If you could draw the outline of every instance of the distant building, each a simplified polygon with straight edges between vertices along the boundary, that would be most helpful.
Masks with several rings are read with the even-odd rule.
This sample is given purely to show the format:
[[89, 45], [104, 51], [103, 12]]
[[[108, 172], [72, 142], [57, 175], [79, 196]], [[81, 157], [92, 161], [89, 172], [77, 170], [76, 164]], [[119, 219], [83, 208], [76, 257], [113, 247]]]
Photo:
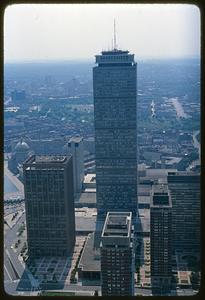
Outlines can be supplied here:
[[96, 180], [97, 194], [97, 204], [98, 212], [104, 214], [108, 211], [128, 211], [137, 212], [137, 98], [137, 65], [134, 60], [134, 55], [129, 53], [129, 51], [123, 51], [115, 49], [111, 51], [102, 51], [102, 55], [96, 55], [96, 60], [97, 66], [93, 68], [94, 111], [95, 135]]
[[171, 195], [173, 210], [173, 219], [172, 223], [173, 229], [173, 237], [174, 249], [177, 250], [193, 251], [195, 253], [200, 251], [200, 209], [201, 205], [200, 200], [200, 175], [195, 173], [189, 172], [169, 172], [167, 177], [168, 183], [169, 188]]
[[52, 139], [39, 139], [33, 140], [35, 139], [29, 139], [27, 142], [34, 151], [36, 155], [57, 155], [55, 154], [61, 155], [65, 155], [66, 153], [64, 149], [65, 145], [65, 140], [61, 138], [54, 138]]
[[21, 138], [21, 140], [16, 144], [14, 149], [11, 154], [8, 161], [8, 166], [9, 170], [15, 174], [17, 174], [19, 165], [23, 165], [22, 164], [27, 158], [33, 154], [28, 144]]
[[24, 102], [26, 98], [26, 94], [24, 90], [18, 90], [20, 91], [15, 90], [11, 92], [11, 96], [12, 102]]
[[[24, 139], [24, 140], [33, 152], [37, 155], [66, 155], [68, 151], [67, 150], [67, 143], [65, 139], [60, 137], [58, 138], [52, 138], [46, 139], [42, 138], [36, 139], [32, 139], [26, 136]], [[11, 142], [12, 153], [14, 151], [15, 151], [16, 142]]]
[[102, 292], [102, 296], [130, 296], [134, 295], [134, 248], [133, 244], [132, 223], [132, 212], [108, 212], [107, 215], [102, 233], [101, 242], [101, 270]]
[[171, 284], [172, 268], [172, 209], [171, 198], [168, 190], [167, 185], [154, 185], [152, 191], [151, 201], [150, 208], [150, 223], [151, 255], [151, 279], [153, 290], [157, 289], [160, 291], [165, 291], [169, 289]]
[[74, 205], [73, 188], [72, 165], [72, 156], [35, 156], [35, 155], [26, 160], [23, 166], [24, 177], [25, 199], [27, 233], [28, 249], [29, 256], [35, 257], [42, 256], [65, 256], [70, 255], [75, 243], [75, 222]]
[[68, 153], [72, 154], [73, 158], [73, 166], [74, 192], [76, 193], [80, 193], [82, 189], [84, 177], [84, 155], [83, 142], [83, 138], [81, 137], [73, 137], [69, 140], [68, 145]]

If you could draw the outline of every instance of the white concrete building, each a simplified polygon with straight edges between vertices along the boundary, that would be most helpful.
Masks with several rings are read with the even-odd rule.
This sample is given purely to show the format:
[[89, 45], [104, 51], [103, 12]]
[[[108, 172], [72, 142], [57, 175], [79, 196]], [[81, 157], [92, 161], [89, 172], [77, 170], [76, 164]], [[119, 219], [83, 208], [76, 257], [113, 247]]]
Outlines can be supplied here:
[[84, 155], [83, 138], [81, 137], [73, 137], [69, 140], [68, 145], [68, 153], [73, 155], [73, 175], [74, 181], [73, 179], [74, 187], [74, 193], [78, 193], [81, 192], [84, 178]]

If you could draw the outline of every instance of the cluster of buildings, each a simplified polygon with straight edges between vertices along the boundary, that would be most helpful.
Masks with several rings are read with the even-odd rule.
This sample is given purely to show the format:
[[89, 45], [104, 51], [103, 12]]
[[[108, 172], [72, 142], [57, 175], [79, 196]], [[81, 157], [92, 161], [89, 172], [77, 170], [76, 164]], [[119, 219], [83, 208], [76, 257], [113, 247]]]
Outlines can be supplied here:
[[152, 168], [171, 169], [176, 169], [180, 171], [185, 170], [190, 165], [192, 161], [199, 159], [198, 150], [193, 144], [193, 133], [187, 131], [187, 132], [174, 129], [165, 130], [162, 133], [161, 130], [156, 130], [153, 132], [146, 132], [139, 134], [138, 138], [139, 148], [139, 159], [140, 163], [144, 163], [148, 166]]
[[[26, 135], [37, 144], [39, 138], [42, 142], [42, 144], [46, 144], [46, 138], [52, 139], [54, 145], [59, 141], [61, 136], [70, 136], [79, 134], [85, 137], [93, 134], [93, 122], [89, 121], [93, 119], [93, 105], [90, 109], [92, 99], [91, 86], [91, 79], [87, 80], [86, 76], [71, 79], [67, 82], [63, 81], [70, 72], [65, 72], [63, 80], [58, 81], [51, 76], [46, 76], [44, 80], [36, 74], [33, 78], [27, 69], [28, 74], [24, 80], [16, 80], [9, 78], [5, 80], [5, 94], [4, 96], [5, 106], [4, 110], [5, 114], [5, 141], [4, 145], [6, 152], [11, 152], [12, 142], [17, 140], [20, 136]], [[85, 111], [79, 113], [78, 106], [79, 102]], [[25, 141], [32, 148], [33, 141]], [[82, 123], [87, 116], [86, 125]], [[34, 66], [31, 66], [31, 73]], [[63, 70], [66, 68], [63, 65]], [[65, 69], [70, 70], [69, 67]], [[67, 118], [69, 112], [69, 118]]]
[[[97, 66], [93, 69], [95, 140], [96, 201], [97, 211], [96, 226], [95, 231], [88, 236], [78, 267], [79, 277], [101, 281], [102, 296], [111, 295], [118, 295], [129, 296], [135, 294], [135, 285], [134, 276], [136, 269], [136, 240], [140, 223], [140, 207], [149, 207], [150, 213], [151, 277], [153, 293], [167, 293], [171, 290], [172, 272], [172, 257], [174, 252], [180, 250], [193, 250], [199, 253], [200, 243], [200, 175], [196, 173], [172, 171], [166, 173], [165, 180], [150, 180], [146, 175], [146, 170], [138, 169], [137, 152], [137, 65], [132, 54], [127, 51], [115, 49], [111, 51], [103, 51], [101, 55], [96, 55]], [[23, 173], [25, 192], [26, 222], [27, 227], [28, 253], [30, 257], [47, 256], [70, 256], [74, 247], [76, 230], [75, 225], [74, 195], [82, 193], [84, 174], [84, 163], [83, 140], [78, 136], [68, 141], [65, 155], [47, 154], [41, 155], [30, 153], [28, 145], [22, 141], [15, 149], [15, 156], [22, 155], [20, 160], [23, 165]], [[142, 188], [142, 184], [150, 189], [147, 194]], [[91, 253], [93, 253], [95, 262], [92, 261]], [[143, 197], [151, 200], [143, 202]], [[88, 263], [91, 267], [87, 269]]]

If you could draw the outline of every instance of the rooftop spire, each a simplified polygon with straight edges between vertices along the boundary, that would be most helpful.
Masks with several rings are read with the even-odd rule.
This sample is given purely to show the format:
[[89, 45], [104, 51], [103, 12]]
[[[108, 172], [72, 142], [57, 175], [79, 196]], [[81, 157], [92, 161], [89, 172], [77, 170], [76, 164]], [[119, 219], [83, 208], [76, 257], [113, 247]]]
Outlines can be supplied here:
[[116, 29], [115, 18], [114, 21], [114, 50], [118, 49], [117, 48], [116, 39]]

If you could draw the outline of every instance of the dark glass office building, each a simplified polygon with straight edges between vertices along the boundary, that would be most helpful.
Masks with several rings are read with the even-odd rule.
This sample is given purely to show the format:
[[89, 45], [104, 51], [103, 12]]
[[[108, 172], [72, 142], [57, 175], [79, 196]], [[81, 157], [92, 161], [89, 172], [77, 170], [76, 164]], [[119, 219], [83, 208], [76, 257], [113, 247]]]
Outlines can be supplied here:
[[173, 210], [172, 232], [173, 236], [174, 250], [177, 251], [185, 251], [197, 253], [199, 254], [200, 250], [200, 189], [200, 175], [196, 173], [179, 171], [180, 172], [168, 172], [168, 184], [171, 195]]
[[150, 207], [150, 223], [151, 257], [151, 280], [153, 291], [167, 291], [170, 289], [172, 272], [172, 206], [170, 194], [167, 185], [154, 185], [152, 191]]
[[25, 199], [28, 250], [29, 256], [35, 257], [44, 256], [66, 256], [70, 255], [75, 243], [75, 222], [74, 207], [73, 184], [73, 173], [72, 156], [37, 156], [33, 155], [25, 161], [23, 165], [24, 175]]
[[137, 99], [137, 65], [134, 60], [134, 54], [129, 54], [129, 51], [123, 51], [115, 49], [111, 51], [103, 51], [101, 55], [96, 55], [96, 60], [97, 66], [93, 68], [94, 107], [95, 137], [96, 167], [96, 176], [97, 204], [98, 212], [106, 213], [108, 211], [132, 211], [134, 214], [137, 210]]

